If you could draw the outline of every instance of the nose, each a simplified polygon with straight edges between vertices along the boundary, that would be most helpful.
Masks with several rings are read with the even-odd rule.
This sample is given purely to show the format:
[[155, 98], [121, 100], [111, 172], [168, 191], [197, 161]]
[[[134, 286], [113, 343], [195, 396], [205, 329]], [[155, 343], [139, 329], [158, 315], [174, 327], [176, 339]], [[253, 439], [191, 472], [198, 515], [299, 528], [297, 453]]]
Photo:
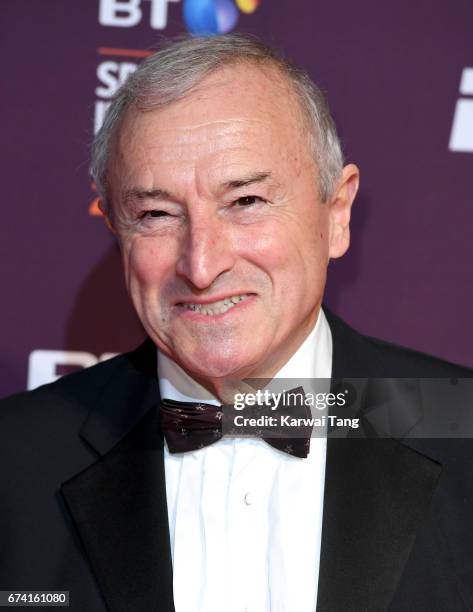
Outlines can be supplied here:
[[235, 261], [235, 248], [229, 230], [220, 219], [207, 217], [189, 221], [185, 238], [182, 243], [179, 257], [176, 268], [177, 274], [193, 285], [196, 289], [202, 290], [210, 287], [216, 279], [233, 268]]

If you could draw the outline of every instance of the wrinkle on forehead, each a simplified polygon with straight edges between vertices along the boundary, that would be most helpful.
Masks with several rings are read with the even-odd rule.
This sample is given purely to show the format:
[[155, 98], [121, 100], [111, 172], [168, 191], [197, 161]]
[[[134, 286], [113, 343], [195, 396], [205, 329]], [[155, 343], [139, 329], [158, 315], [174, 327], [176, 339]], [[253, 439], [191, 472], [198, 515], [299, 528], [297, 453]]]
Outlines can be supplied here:
[[162, 120], [162, 124], [186, 129], [186, 126], [202, 127], [210, 123], [217, 124], [220, 119], [227, 121], [230, 117], [234, 120], [260, 117], [284, 129], [295, 130], [302, 134], [306, 133], [305, 116], [298, 98], [292, 87], [274, 66], [247, 63], [227, 66], [212, 73], [206, 77], [184, 97], [166, 106], [141, 112], [131, 108], [125, 117], [123, 128], [130, 127], [138, 120], [146, 122], [147, 117], [159, 116]]
[[141, 156], [159, 156], [161, 160], [168, 162], [190, 160], [219, 153], [226, 155], [236, 152], [241, 154], [246, 151], [250, 152], [248, 144], [252, 135], [260, 150], [278, 145], [272, 130], [266, 128], [261, 120], [243, 119], [230, 117], [226, 120], [212, 121], [191, 126], [186, 125], [173, 128], [164, 127], [153, 131], [153, 138], [149, 140], [138, 139], [132, 145], [141, 151]]
[[299, 176], [308, 159], [312, 160], [302, 110], [295, 94], [282, 76], [272, 67], [265, 71], [257, 66], [229, 66], [208, 76], [185, 97], [167, 106], [147, 111], [130, 110], [124, 119], [118, 138], [114, 162], [119, 162], [125, 175], [138, 171], [150, 181], [153, 168], [157, 159], [162, 164], [192, 163], [196, 166], [219, 155], [219, 165], [232, 162], [248, 155], [248, 160], [256, 159], [271, 150], [282, 164], [290, 160], [294, 173]]

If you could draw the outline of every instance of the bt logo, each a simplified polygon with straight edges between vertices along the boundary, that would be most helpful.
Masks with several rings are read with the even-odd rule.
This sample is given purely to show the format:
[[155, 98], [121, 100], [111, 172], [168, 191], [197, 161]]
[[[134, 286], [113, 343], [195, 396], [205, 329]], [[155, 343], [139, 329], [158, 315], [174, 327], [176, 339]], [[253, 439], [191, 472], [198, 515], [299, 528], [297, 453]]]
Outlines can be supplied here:
[[[236, 25], [240, 11], [248, 14], [254, 12], [261, 0], [183, 0], [182, 8], [184, 21], [187, 28], [191, 33], [199, 35], [208, 34], [223, 34], [232, 30]], [[143, 17], [143, 5], [147, 4], [150, 8], [150, 24], [153, 29], [163, 29], [167, 27], [168, 17], [168, 4], [177, 2], [181, 0], [99, 0], [99, 23], [104, 26], [121, 27], [132, 27], [140, 23]]]
[[450, 151], [473, 153], [473, 68], [468, 67], [463, 69], [459, 92], [464, 96], [470, 96], [458, 99], [455, 110], [451, 132], [449, 146]]

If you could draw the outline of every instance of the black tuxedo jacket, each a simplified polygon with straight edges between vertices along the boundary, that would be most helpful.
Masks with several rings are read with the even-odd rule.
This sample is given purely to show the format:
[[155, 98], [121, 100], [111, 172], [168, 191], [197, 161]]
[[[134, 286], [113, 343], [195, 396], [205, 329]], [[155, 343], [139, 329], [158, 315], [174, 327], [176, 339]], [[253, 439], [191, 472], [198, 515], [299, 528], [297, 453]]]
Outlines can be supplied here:
[[[70, 590], [71, 609], [87, 612], [170, 612], [174, 610], [162, 440], [157, 424], [158, 385], [156, 378], [156, 351], [149, 340], [136, 350], [33, 391], [2, 400], [0, 409], [0, 590]], [[389, 439], [355, 439], [328, 440], [318, 603], [318, 611], [461, 611], [473, 609], [473, 443], [469, 440], [416, 440], [417, 447]], [[362, 336], [327, 311], [333, 338], [333, 377], [452, 377], [452, 384], [472, 371]]]

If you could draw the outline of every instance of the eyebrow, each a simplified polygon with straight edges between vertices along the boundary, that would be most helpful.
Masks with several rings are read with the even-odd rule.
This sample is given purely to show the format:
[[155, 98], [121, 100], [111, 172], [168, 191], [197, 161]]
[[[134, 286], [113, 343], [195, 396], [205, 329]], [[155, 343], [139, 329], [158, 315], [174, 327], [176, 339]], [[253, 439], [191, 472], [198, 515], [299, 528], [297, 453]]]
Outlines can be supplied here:
[[235, 189], [258, 183], [263, 182], [272, 177], [270, 172], [258, 172], [253, 174], [236, 179], [231, 180], [223, 183], [222, 186], [223, 188], [228, 190]]
[[[132, 188], [124, 191], [123, 199], [126, 204], [139, 200], [137, 201], [148, 199], [155, 201], [160, 201], [173, 199], [172, 193], [164, 189], [148, 189]], [[230, 190], [240, 188], [257, 183], [261, 183], [272, 177], [271, 172], [257, 172], [252, 174], [224, 182], [221, 186], [224, 190]]]
[[124, 191], [123, 198], [125, 203], [129, 203], [133, 201], [138, 200], [150, 199], [156, 201], [168, 200], [172, 198], [171, 193], [163, 189], [154, 189], [146, 190], [138, 188], [132, 188]]

